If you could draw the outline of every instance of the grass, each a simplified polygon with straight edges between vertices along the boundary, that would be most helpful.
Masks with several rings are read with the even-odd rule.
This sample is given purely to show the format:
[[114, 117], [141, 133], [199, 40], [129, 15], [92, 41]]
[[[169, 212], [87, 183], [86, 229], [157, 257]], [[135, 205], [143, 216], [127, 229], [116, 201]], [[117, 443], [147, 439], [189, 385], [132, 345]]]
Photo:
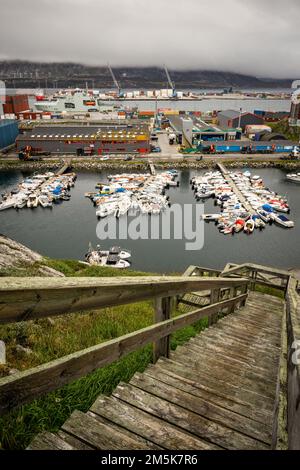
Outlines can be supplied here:
[[267, 123], [272, 129], [272, 131], [278, 133], [282, 134], [289, 140], [299, 142], [300, 134], [300, 128], [298, 127], [290, 127], [289, 124], [288, 120], [285, 119], [276, 123]]
[[[73, 314], [15, 324], [10, 324], [0, 327], [0, 338], [5, 342], [7, 350], [7, 366], [2, 368], [2, 375], [7, 374], [7, 367], [21, 370], [27, 369], [88, 347], [145, 327], [153, 323], [153, 305], [150, 301], [140, 303]], [[152, 346], [148, 345], [120, 360], [37, 400], [14, 410], [0, 419], [0, 449], [25, 449], [35, 435], [44, 430], [56, 432], [75, 409], [86, 412], [100, 394], [110, 394], [120, 381], [128, 382], [135, 372], [142, 372], [152, 360]], [[151, 274], [132, 271], [122, 272], [106, 268], [87, 266], [73, 260], [58, 260], [47, 259], [32, 266], [2, 271], [1, 275], [35, 276], [41, 264], [49, 266], [62, 272], [67, 276], [107, 276], [126, 275], [137, 276]], [[170, 348], [175, 349], [206, 327], [208, 321], [202, 320], [193, 325], [185, 328], [172, 335]], [[20, 356], [16, 353], [16, 344], [32, 349], [32, 354]], [[180, 312], [174, 311], [174, 316]]]

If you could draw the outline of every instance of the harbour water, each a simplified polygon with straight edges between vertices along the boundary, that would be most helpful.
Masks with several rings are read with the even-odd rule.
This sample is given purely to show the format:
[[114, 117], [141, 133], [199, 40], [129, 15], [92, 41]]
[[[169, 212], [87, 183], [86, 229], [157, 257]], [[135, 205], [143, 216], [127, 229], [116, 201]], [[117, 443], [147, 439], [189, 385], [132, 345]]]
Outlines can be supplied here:
[[[282, 195], [287, 196], [291, 209], [290, 217], [295, 223], [295, 229], [287, 230], [274, 225], [263, 231], [256, 230], [250, 237], [243, 233], [235, 236], [224, 236], [217, 231], [213, 223], [204, 224], [204, 248], [198, 251], [185, 251], [186, 240], [128, 240], [120, 242], [113, 240], [102, 242], [101, 246], [106, 249], [115, 244], [119, 244], [132, 252], [132, 269], [161, 273], [182, 272], [190, 264], [218, 268], [222, 268], [228, 261], [237, 263], [250, 262], [285, 268], [300, 267], [299, 241], [300, 237], [300, 186], [286, 181], [284, 171], [273, 169], [251, 170], [262, 176], [268, 187]], [[79, 172], [75, 186], [71, 192], [71, 199], [50, 209], [39, 207], [32, 210], [26, 208], [18, 211], [11, 209], [0, 212], [0, 233], [15, 239], [46, 256], [57, 258], [70, 258], [83, 260], [90, 241], [95, 246], [99, 241], [96, 235], [96, 228], [98, 221], [95, 215], [95, 208], [88, 199], [83, 196], [85, 192], [93, 191], [97, 182], [106, 180], [107, 172]], [[172, 188], [167, 191], [172, 204], [196, 204], [189, 182], [196, 172], [191, 170], [183, 170], [180, 175], [180, 188]], [[17, 170], [0, 172], [0, 192], [2, 193], [13, 187], [28, 174]], [[205, 213], [217, 212], [212, 199], [205, 202]]]
[[[158, 100], [157, 105], [158, 109], [173, 109], [183, 111], [200, 111], [204, 112], [218, 110], [226, 110], [230, 109], [237, 110], [241, 109], [245, 112], [253, 112], [254, 110], [277, 111], [289, 111], [291, 104], [289, 99], [265, 99], [261, 98], [241, 99], [229, 99], [225, 97], [221, 99], [215, 98], [205, 98], [201, 100]], [[121, 107], [127, 107], [129, 108], [136, 107], [140, 110], [150, 111], [156, 109], [156, 104], [155, 100], [141, 100], [136, 99], [130, 100], [115, 101], [111, 100], [104, 102], [108, 105], [115, 105]], [[12, 94], [19, 93], [28, 93], [32, 95], [29, 100], [30, 107], [35, 103], [34, 96], [38, 89], [8, 89], [7, 92]], [[241, 90], [241, 92], [263, 92], [286, 93], [291, 91], [287, 89], [277, 90], [266, 90]], [[196, 93], [202, 93], [221, 92], [221, 89], [211, 90], [200, 89], [198, 90], [192, 90]], [[50, 94], [57, 92], [53, 89], [48, 89], [43, 91]], [[125, 91], [132, 91], [130, 90], [122, 90]]]
[[174, 109], [180, 111], [207, 112], [217, 110], [226, 110], [230, 109], [239, 111], [241, 109], [245, 112], [254, 112], [254, 110], [277, 111], [289, 111], [291, 106], [290, 100], [278, 99], [228, 99], [208, 98], [210, 99], [196, 100], [180, 100], [176, 101], [166, 100], [158, 100], [156, 105], [156, 100], [137, 100], [107, 101], [106, 104], [112, 104], [124, 107], [136, 107], [140, 110], [149, 111], [154, 111], [156, 108], [161, 109]]

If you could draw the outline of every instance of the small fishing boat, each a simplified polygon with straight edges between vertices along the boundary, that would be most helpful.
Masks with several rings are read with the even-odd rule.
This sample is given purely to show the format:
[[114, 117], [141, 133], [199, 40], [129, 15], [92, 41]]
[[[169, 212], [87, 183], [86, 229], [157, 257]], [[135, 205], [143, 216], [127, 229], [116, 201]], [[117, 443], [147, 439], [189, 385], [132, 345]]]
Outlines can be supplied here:
[[46, 207], [52, 207], [52, 202], [47, 195], [43, 195], [43, 194], [38, 197], [38, 200], [41, 206], [45, 208]]
[[213, 221], [214, 221], [214, 222], [219, 220], [221, 216], [221, 214], [203, 214], [201, 217], [201, 219], [208, 222]]
[[274, 218], [274, 222], [278, 225], [285, 228], [293, 228], [294, 226], [294, 222], [289, 219], [284, 215], [283, 214], [279, 215], [276, 214]]
[[294, 174], [288, 174], [286, 177], [287, 180], [294, 183], [300, 183], [300, 173], [296, 173]]
[[5, 200], [0, 203], [0, 211], [8, 209], [14, 207], [16, 202], [15, 198], [10, 198], [6, 200]]
[[244, 226], [244, 232], [248, 234], [254, 233], [253, 232], [255, 228], [255, 224], [253, 220], [254, 219], [250, 219], [247, 221], [246, 222]]
[[125, 269], [130, 267], [130, 263], [128, 260], [131, 256], [130, 252], [123, 250], [119, 247], [113, 247], [108, 251], [100, 250], [100, 246], [98, 245], [95, 251], [90, 244], [89, 246], [89, 250], [85, 257], [86, 262], [92, 265], [101, 266], [105, 267], [105, 266], [118, 269]]
[[35, 208], [37, 207], [39, 202], [38, 199], [37, 195], [34, 193], [33, 193], [29, 195], [27, 202], [27, 207], [30, 208]]

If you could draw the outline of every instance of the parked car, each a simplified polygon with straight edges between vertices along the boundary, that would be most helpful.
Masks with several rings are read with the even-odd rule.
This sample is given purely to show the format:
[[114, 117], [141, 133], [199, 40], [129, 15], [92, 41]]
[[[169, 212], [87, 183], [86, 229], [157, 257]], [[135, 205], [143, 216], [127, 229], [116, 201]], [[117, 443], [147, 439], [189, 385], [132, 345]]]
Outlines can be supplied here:
[[152, 145], [151, 150], [153, 153], [157, 153], [161, 152], [161, 148], [158, 146], [153, 146]]
[[127, 155], [124, 159], [124, 161], [128, 161], [133, 160], [133, 157], [129, 155]]

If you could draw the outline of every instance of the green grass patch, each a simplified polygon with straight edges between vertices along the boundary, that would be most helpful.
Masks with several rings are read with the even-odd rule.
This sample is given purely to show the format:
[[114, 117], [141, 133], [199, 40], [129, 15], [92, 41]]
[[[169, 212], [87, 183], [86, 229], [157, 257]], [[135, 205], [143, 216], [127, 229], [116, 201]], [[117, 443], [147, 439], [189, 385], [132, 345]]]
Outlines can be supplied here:
[[[7, 350], [7, 365], [0, 370], [0, 375], [6, 375], [9, 368], [15, 368], [21, 371], [50, 361], [69, 354], [146, 327], [153, 323], [153, 301], [147, 301], [133, 304], [54, 317], [0, 326], [0, 338], [5, 342]], [[45, 430], [53, 432], [57, 431], [74, 410], [87, 411], [100, 394], [110, 394], [121, 381], [128, 382], [137, 371], [142, 372], [152, 360], [152, 344], [143, 348], [118, 361], [64, 387], [19, 408], [0, 418], [0, 449], [24, 449], [38, 433]], [[143, 276], [152, 274], [127, 270], [122, 271], [94, 266], [88, 266], [74, 260], [54, 260], [46, 258], [41, 262], [29, 267], [13, 268], [1, 273], [7, 275], [32, 276], [37, 275], [39, 267], [46, 265], [63, 273], [67, 276]], [[207, 326], [207, 321], [202, 320], [177, 332], [171, 338], [171, 349], [174, 350]], [[19, 355], [16, 348], [18, 344], [33, 351], [28, 355]], [[182, 312], [174, 311], [173, 315], [177, 316]]]
[[255, 289], [256, 292], [260, 292], [261, 293], [266, 294], [277, 297], [282, 299], [286, 298], [285, 297], [284, 291], [272, 287], [260, 285], [256, 284]]

